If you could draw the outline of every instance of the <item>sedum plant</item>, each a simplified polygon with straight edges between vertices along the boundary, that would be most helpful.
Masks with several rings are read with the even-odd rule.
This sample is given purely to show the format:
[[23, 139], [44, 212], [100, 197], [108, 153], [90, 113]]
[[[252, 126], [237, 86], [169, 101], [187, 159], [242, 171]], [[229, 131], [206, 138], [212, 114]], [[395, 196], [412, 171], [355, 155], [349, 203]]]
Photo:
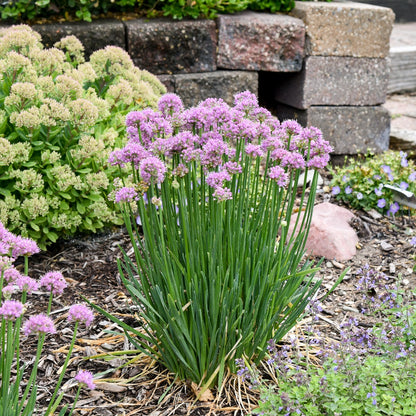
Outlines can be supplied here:
[[85, 63], [82, 44], [73, 36], [64, 37], [53, 48], [45, 49], [40, 41], [40, 35], [24, 25], [0, 29], [0, 220], [12, 231], [18, 230], [23, 235], [34, 239], [42, 247], [62, 236], [84, 231], [93, 232], [111, 224], [121, 224], [120, 216], [106, 196], [111, 189], [115, 171], [107, 162], [109, 153], [124, 140], [124, 117], [132, 109], [156, 106], [158, 98], [166, 89], [153, 75], [136, 67], [126, 52], [119, 48], [109, 46], [92, 54], [89, 61]]
[[416, 167], [414, 161], [408, 158], [407, 152], [388, 151], [378, 155], [367, 155], [364, 161], [351, 159], [342, 167], [337, 167], [330, 169], [333, 176], [332, 183], [332, 193], [337, 199], [347, 203], [353, 207], [366, 210], [374, 209], [384, 214], [393, 215], [397, 213], [400, 209], [404, 210], [408, 209], [406, 206], [395, 201], [393, 191], [384, 185], [394, 186], [399, 190], [416, 193]]
[[194, 108], [184, 110], [179, 97], [168, 93], [159, 100], [159, 111], [147, 110], [131, 112], [126, 119], [129, 141], [124, 148], [114, 151], [110, 157], [111, 164], [119, 166], [121, 171], [131, 164], [134, 172], [113, 194], [115, 201], [123, 205], [124, 218], [134, 249], [134, 259], [125, 254], [119, 265], [120, 275], [139, 311], [142, 327], [135, 329], [112, 317], [123, 327], [134, 345], [151, 356], [176, 374], [180, 379], [193, 381], [204, 389], [221, 384], [225, 373], [235, 369], [234, 357], [244, 355], [255, 360], [261, 359], [267, 341], [272, 337], [278, 341], [291, 329], [320, 284], [312, 279], [316, 270], [311, 263], [303, 258], [305, 241], [311, 220], [317, 181], [316, 170], [310, 189], [301, 188], [299, 201], [305, 212], [299, 210], [296, 216], [298, 235], [289, 235], [288, 224], [295, 207], [300, 172], [323, 167], [328, 161], [331, 149], [317, 128], [302, 128], [295, 120], [281, 123], [266, 110], [258, 106], [256, 97], [247, 91], [235, 96], [235, 104], [232, 108], [220, 99], [207, 99]]

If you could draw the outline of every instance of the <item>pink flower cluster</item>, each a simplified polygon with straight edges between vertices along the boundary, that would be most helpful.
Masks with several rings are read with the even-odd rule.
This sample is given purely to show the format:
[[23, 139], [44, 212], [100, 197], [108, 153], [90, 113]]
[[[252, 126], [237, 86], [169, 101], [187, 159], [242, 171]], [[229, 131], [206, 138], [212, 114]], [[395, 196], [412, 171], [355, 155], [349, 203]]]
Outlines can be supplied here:
[[[281, 123], [267, 110], [259, 106], [257, 98], [254, 94], [246, 91], [235, 96], [234, 106], [230, 106], [222, 100], [211, 98], [201, 102], [198, 106], [185, 110], [179, 97], [174, 94], [167, 94], [160, 99], [159, 111], [147, 110], [132, 112], [125, 117], [129, 142], [123, 149], [117, 150], [110, 155], [109, 162], [114, 165], [132, 164], [136, 170], [140, 180], [148, 185], [162, 183], [167, 175], [182, 177], [190, 171], [190, 164], [197, 161], [203, 169], [207, 183], [212, 189], [212, 194], [217, 200], [222, 201], [233, 198], [230, 186], [233, 176], [242, 173], [244, 164], [251, 163], [252, 158], [268, 159], [268, 177], [273, 180], [281, 187], [287, 187], [290, 169], [321, 168], [327, 164], [332, 147], [324, 140], [319, 129], [312, 127], [304, 128], [295, 120], [287, 120]], [[116, 197], [117, 202], [135, 200], [136, 194], [124, 187]], [[243, 149], [243, 153], [237, 152], [237, 148]]]
[[12, 256], [10, 257], [15, 258], [22, 256], [29, 256], [38, 253], [40, 250], [35, 241], [28, 238], [17, 236], [6, 229], [0, 221], [0, 255]]
[[91, 372], [84, 370], [80, 370], [76, 376], [75, 375], [75, 380], [82, 386], [87, 386], [90, 390], [94, 390], [96, 387], [93, 380], [93, 376]]
[[90, 326], [94, 318], [94, 314], [93, 313], [89, 308], [84, 305], [80, 304], [73, 304], [69, 310], [68, 315], [68, 321], [71, 322], [78, 322], [83, 323], [87, 326], [86, 327]]

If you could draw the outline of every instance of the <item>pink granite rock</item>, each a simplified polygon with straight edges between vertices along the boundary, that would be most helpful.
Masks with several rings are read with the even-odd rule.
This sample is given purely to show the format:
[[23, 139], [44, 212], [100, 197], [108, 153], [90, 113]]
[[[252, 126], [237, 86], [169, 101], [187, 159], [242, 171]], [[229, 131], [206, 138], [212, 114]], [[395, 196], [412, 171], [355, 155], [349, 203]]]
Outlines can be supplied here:
[[[307, 254], [325, 258], [331, 260], [345, 261], [351, 259], [356, 253], [356, 245], [359, 241], [355, 230], [349, 225], [349, 221], [354, 217], [353, 213], [346, 209], [330, 203], [322, 203], [315, 206], [314, 209], [309, 235], [305, 247]], [[289, 236], [293, 232], [294, 224], [297, 214], [293, 214], [291, 220], [289, 227]]]

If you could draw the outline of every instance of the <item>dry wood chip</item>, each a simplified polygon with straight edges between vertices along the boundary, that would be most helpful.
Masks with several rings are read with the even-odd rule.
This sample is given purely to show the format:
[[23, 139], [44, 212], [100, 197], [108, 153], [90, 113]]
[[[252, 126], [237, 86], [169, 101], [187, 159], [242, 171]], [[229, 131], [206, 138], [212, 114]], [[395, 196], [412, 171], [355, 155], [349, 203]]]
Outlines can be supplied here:
[[127, 390], [127, 386], [123, 386], [113, 383], [104, 382], [100, 382], [95, 384], [96, 385], [96, 389], [104, 391], [110, 391], [108, 392], [118, 393], [123, 392]]

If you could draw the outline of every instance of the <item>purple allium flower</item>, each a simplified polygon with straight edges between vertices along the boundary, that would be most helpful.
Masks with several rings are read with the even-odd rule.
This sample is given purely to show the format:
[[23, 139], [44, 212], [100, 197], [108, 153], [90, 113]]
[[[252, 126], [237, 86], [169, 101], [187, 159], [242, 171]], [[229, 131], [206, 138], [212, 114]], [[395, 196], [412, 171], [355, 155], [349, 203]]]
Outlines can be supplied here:
[[347, 195], [352, 193], [352, 188], [351, 186], [347, 186], [344, 191], [345, 191], [345, 195], [346, 193]]
[[3, 277], [6, 282], [10, 284], [15, 282], [18, 278], [22, 277], [21, 273], [13, 266], [11, 266], [11, 267], [3, 271]]
[[406, 189], [410, 186], [409, 185], [407, 182], [403, 181], [402, 181], [399, 186], [400, 186], [401, 189], [406, 190], [408, 190]]
[[85, 305], [79, 304], [73, 304], [69, 310], [68, 315], [68, 321], [71, 322], [83, 322], [86, 326], [87, 328], [91, 324], [94, 318], [93, 312], [87, 307]]
[[234, 104], [236, 108], [243, 111], [250, 110], [254, 109], [258, 107], [258, 100], [256, 96], [256, 95], [249, 91], [245, 91], [240, 93], [239, 93], [234, 96]]
[[285, 187], [288, 183], [289, 178], [287, 173], [284, 170], [284, 169], [279, 166], [275, 166], [270, 168], [269, 173], [269, 177], [277, 182], [277, 185], [281, 187]]
[[13, 259], [7, 256], [1, 256], [0, 254], [0, 272], [4, 271], [12, 267]]
[[226, 187], [217, 186], [215, 189], [213, 196], [216, 200], [220, 202], [222, 201], [231, 200], [232, 198], [232, 193], [230, 189]]
[[247, 144], [245, 148], [245, 152], [250, 156], [254, 158], [257, 157], [262, 157], [264, 154], [263, 150], [261, 149], [260, 145], [255, 145], [250, 143], [248, 144]]
[[39, 285], [37, 281], [33, 279], [28, 276], [25, 276], [21, 275], [14, 283], [18, 286], [21, 291], [26, 292], [29, 294], [39, 289]]
[[395, 214], [399, 211], [400, 207], [398, 203], [396, 202], [395, 202], [391, 204], [387, 213], [387, 215], [388, 215], [392, 214], [394, 217], [394, 213]]
[[287, 152], [285, 156], [283, 158], [281, 164], [282, 168], [287, 166], [290, 168], [297, 169], [301, 169], [305, 168], [305, 161], [303, 157], [300, 153], [294, 151], [292, 152]]
[[39, 335], [40, 333], [47, 334], [47, 333], [52, 334], [56, 334], [56, 329], [53, 322], [51, 318], [43, 314], [37, 314], [39, 315], [34, 315], [29, 318], [25, 323], [23, 327], [23, 333], [27, 336], [34, 334]]
[[359, 200], [363, 199], [363, 194], [361, 192], [357, 192], [356, 196], [357, 200]]
[[93, 376], [91, 372], [84, 370], [80, 370], [76, 376], [75, 375], [75, 380], [82, 386], [87, 386], [90, 390], [94, 390], [96, 387], [93, 381]]
[[123, 166], [127, 163], [132, 163], [137, 170], [141, 161], [145, 158], [151, 156], [150, 152], [144, 148], [142, 144], [133, 141], [129, 141], [126, 145], [117, 156]]
[[115, 193], [115, 201], [116, 203], [125, 202], [132, 202], [138, 199], [138, 195], [136, 191], [133, 187], [124, 187], [120, 189]]
[[142, 160], [140, 164], [140, 174], [141, 178], [145, 183], [149, 184], [156, 183], [162, 183], [165, 177], [166, 168], [165, 164], [159, 159], [153, 156], [151, 156]]
[[286, 134], [293, 135], [300, 134], [302, 130], [302, 128], [300, 124], [297, 121], [288, 119], [282, 122], [281, 125], [282, 130], [286, 131]]
[[10, 299], [12, 295], [16, 292], [17, 287], [16, 286], [12, 284], [9, 284], [4, 287], [3, 286], [2, 292], [4, 296], [6, 299]]
[[40, 280], [40, 286], [45, 288], [50, 291], [55, 295], [59, 295], [63, 293], [64, 290], [67, 286], [67, 284], [62, 274], [63, 273], [51, 271], [42, 276]]
[[28, 238], [24, 238], [19, 236], [17, 236], [14, 243], [12, 251], [12, 255], [15, 259], [16, 258], [20, 256], [29, 256], [34, 254], [39, 253], [40, 250], [35, 241], [32, 240]]
[[332, 189], [332, 195], [338, 195], [340, 192], [341, 191], [339, 186], [334, 186]]
[[380, 198], [377, 202], [378, 209], [379, 208], [384, 208], [386, 205], [386, 201], [383, 197], [381, 200]]
[[234, 174], [241, 173], [242, 171], [242, 167], [236, 162], [229, 161], [229, 162], [224, 163], [224, 164], [221, 168], [222, 171], [225, 171], [224, 170], [230, 174]]
[[24, 310], [24, 306], [21, 302], [14, 300], [5, 300], [1, 306], [0, 309], [0, 315], [6, 320], [14, 320], [18, 318], [23, 314]]
[[158, 105], [159, 111], [165, 116], [172, 116], [179, 113], [183, 111], [183, 104], [181, 98], [177, 95], [173, 93], [164, 94], [159, 100]]
[[214, 188], [218, 187], [222, 187], [224, 183], [224, 181], [228, 181], [232, 180], [230, 174], [226, 171], [221, 171], [219, 172], [210, 172], [206, 177], [206, 183], [210, 186]]
[[411, 172], [408, 178], [409, 181], [412, 182], [416, 181], [416, 171], [412, 171], [414, 172]]
[[202, 148], [201, 163], [204, 166], [213, 168], [222, 164], [222, 155], [228, 155], [229, 151], [228, 145], [222, 139], [218, 138], [219, 139], [213, 138], [215, 139], [210, 139], [204, 144]]

